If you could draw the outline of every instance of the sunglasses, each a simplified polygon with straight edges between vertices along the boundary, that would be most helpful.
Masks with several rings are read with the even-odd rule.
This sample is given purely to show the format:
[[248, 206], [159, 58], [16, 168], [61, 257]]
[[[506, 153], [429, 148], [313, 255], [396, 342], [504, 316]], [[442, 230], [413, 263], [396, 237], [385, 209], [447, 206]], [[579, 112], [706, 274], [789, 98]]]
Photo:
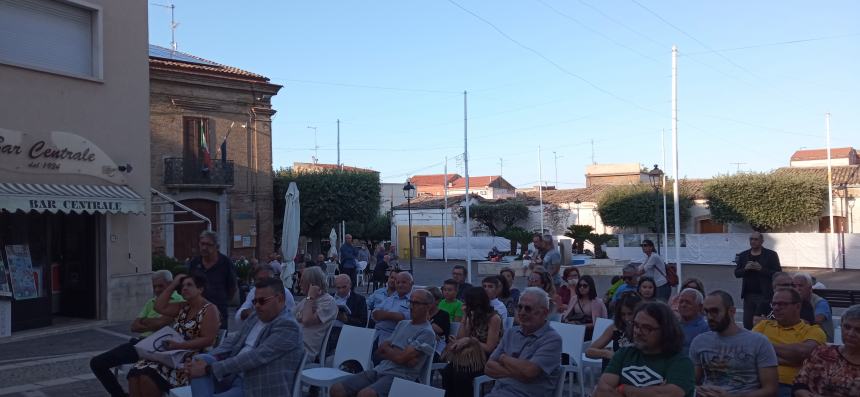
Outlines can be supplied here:
[[264, 305], [270, 300], [276, 297], [275, 295], [267, 297], [257, 298], [256, 298], [251, 301], [253, 305], [260, 305], [260, 306]]
[[517, 307], [518, 311], [525, 312], [523, 313], [529, 314], [536, 310], [536, 308], [532, 306], [522, 305], [523, 304], [518, 304]]

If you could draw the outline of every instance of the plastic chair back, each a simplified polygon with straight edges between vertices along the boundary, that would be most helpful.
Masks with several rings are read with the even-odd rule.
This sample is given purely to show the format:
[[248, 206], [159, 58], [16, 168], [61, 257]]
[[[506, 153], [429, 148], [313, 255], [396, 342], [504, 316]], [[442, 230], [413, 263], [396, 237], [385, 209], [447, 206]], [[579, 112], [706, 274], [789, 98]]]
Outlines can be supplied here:
[[[422, 367], [422, 377], [421, 379], [422, 383], [429, 386], [431, 383], [432, 368], [433, 360], [433, 354], [429, 354]], [[434, 340], [433, 349], [431, 350], [435, 351], [436, 342]]]
[[373, 366], [371, 360], [375, 330], [373, 329], [344, 325], [341, 330], [334, 356], [333, 364], [333, 368], [338, 368], [344, 362], [348, 360], [356, 360], [361, 364], [364, 370], [370, 370]]
[[613, 324], [613, 320], [606, 318], [597, 318], [593, 329], [592, 340], [597, 338], [601, 335]]
[[577, 367], [581, 367], [582, 363], [582, 357], [584, 337], [586, 327], [582, 325], [571, 324], [555, 322], [550, 322], [551, 327], [558, 332], [562, 340], [562, 353], [567, 353], [570, 357], [571, 364], [575, 364]]
[[296, 371], [294, 379], [294, 385], [292, 393], [293, 396], [301, 396], [301, 380], [300, 382], [302, 372], [304, 368], [308, 357], [306, 352], [302, 346], [302, 357], [300, 361], [299, 365]]
[[436, 388], [422, 384], [412, 382], [399, 378], [395, 378], [393, 382], [388, 395], [392, 397], [443, 397], [445, 393], [445, 390]]
[[461, 326], [461, 322], [453, 322], [451, 323], [450, 324], [450, 335], [454, 336], [456, 337]]

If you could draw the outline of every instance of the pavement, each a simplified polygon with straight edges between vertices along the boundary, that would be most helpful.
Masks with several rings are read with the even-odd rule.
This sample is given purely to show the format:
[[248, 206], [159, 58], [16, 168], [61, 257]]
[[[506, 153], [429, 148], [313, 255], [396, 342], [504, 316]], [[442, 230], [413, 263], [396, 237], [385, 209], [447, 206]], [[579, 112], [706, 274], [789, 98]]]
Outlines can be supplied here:
[[[29, 331], [5, 340], [0, 339], [0, 396], [33, 397], [106, 396], [107, 394], [89, 370], [88, 362], [90, 358], [128, 340], [132, 335], [129, 331], [129, 322], [109, 324], [102, 321], [94, 321], [66, 329], [58, 327]], [[717, 265], [683, 265], [683, 277], [697, 277], [703, 281], [707, 290], [722, 289], [734, 295], [739, 303], [740, 281], [733, 276], [733, 267]], [[444, 280], [450, 277], [450, 270], [456, 264], [463, 264], [463, 261], [435, 261], [415, 260], [414, 274], [417, 285], [441, 285]], [[860, 282], [860, 271], [850, 270], [836, 272], [817, 269], [805, 269], [829, 288], [842, 289], [856, 289]], [[598, 291], [605, 291], [610, 285], [611, 276], [597, 276], [596, 280]], [[519, 288], [525, 287], [525, 277], [519, 276], [514, 285]], [[484, 275], [472, 274], [472, 284], [479, 284]], [[368, 291], [367, 286], [357, 286], [356, 292], [366, 295]], [[834, 309], [835, 315], [840, 315], [843, 309]], [[231, 322], [230, 329], [234, 331], [238, 327]], [[408, 267], [408, 261], [402, 261], [401, 266]], [[124, 375], [119, 381], [125, 386]], [[786, 271], [799, 271], [793, 268]]]

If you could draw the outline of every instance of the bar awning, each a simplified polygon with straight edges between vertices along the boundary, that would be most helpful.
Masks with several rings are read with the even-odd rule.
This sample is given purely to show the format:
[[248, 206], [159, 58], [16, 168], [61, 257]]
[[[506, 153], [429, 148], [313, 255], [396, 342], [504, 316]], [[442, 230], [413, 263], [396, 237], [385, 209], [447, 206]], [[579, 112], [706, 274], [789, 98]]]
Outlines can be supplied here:
[[0, 210], [28, 212], [32, 211], [58, 213], [127, 213], [140, 214], [145, 213], [145, 200], [126, 185], [80, 185], [0, 183]]

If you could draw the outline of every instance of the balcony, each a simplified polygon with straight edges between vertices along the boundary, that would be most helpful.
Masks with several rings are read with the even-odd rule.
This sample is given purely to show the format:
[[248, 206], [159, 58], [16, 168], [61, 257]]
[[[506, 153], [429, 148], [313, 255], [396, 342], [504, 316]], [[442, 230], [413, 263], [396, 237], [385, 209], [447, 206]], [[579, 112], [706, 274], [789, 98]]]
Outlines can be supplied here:
[[164, 184], [166, 187], [183, 188], [228, 188], [233, 186], [234, 182], [234, 166], [232, 161], [228, 161], [224, 163], [220, 160], [213, 160], [212, 165], [208, 171], [203, 171], [203, 166], [198, 162], [181, 158], [166, 158], [164, 161]]

